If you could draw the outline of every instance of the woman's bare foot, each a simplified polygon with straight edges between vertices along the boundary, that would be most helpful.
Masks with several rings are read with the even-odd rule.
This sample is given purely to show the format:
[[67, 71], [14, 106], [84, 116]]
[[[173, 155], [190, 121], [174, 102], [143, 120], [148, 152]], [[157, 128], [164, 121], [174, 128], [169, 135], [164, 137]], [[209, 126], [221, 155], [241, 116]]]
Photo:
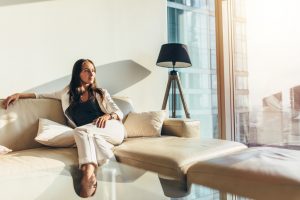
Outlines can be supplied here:
[[89, 164], [85, 164], [81, 167], [82, 175], [83, 175], [80, 183], [81, 187], [80, 194], [81, 197], [89, 197], [94, 195], [96, 191], [97, 186], [97, 182], [95, 174], [95, 170], [96, 168], [94, 164], [88, 163]]

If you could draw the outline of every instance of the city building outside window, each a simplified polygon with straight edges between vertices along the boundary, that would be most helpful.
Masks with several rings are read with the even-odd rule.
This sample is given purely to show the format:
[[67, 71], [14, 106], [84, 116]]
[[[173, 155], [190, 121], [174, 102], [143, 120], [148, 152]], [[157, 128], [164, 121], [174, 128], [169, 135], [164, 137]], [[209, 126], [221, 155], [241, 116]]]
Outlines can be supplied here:
[[[192, 64], [191, 68], [178, 69], [183, 88], [184, 96], [191, 114], [191, 118], [194, 119], [199, 120], [201, 124], [201, 137], [212, 138], [219, 138], [218, 121], [217, 79], [216, 66], [216, 42], [215, 19], [215, 0], [168, 0], [168, 43], [182, 43], [187, 45]], [[176, 109], [177, 117], [185, 117], [184, 110], [178, 93], [177, 95], [176, 104], [177, 110]]]

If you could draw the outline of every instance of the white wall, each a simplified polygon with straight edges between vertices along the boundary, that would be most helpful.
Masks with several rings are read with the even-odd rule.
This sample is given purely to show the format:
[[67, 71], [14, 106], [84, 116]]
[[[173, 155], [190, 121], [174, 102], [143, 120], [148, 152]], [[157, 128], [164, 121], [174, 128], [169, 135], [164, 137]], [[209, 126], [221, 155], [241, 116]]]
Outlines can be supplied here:
[[140, 64], [152, 72], [147, 78], [118, 93], [117, 95], [131, 96], [137, 110], [156, 110], [160, 108], [162, 102], [167, 79], [167, 71], [154, 65], [161, 45], [167, 41], [166, 6], [166, 1], [156, 0], [129, 0], [125, 1], [119, 0], [56, 0], [33, 2], [29, 0], [16, 0], [10, 5], [0, 4], [0, 60], [1, 76], [0, 99], [12, 93], [24, 91], [65, 76], [70, 75], [73, 64], [78, 58], [91, 58], [97, 66], [126, 59], [130, 59]]

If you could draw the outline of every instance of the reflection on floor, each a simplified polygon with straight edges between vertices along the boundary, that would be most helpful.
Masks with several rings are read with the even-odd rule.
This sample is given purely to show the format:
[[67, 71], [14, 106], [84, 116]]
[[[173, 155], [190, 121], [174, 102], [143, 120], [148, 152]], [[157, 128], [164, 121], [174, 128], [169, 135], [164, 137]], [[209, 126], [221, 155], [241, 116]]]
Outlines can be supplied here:
[[224, 200], [222, 199], [231, 200], [248, 200], [249, 198], [238, 196], [232, 194], [220, 192], [221, 191], [216, 190], [206, 187], [198, 185], [192, 185], [191, 191], [190, 194], [184, 197], [178, 198], [172, 198], [169, 200]]

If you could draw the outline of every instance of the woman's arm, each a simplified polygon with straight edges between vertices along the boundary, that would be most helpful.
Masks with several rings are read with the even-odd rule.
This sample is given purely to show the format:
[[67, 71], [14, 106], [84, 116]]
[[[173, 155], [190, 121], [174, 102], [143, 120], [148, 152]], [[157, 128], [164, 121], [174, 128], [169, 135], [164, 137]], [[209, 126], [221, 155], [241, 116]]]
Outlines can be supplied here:
[[19, 99], [34, 98], [46, 98], [57, 99], [61, 100], [61, 96], [65, 93], [68, 92], [69, 87], [68, 86], [63, 89], [62, 90], [51, 93], [40, 94], [36, 93], [17, 93], [7, 97], [2, 103], [2, 107], [5, 109], [7, 109], [9, 105], [10, 105]]
[[108, 114], [112, 114], [112, 118], [115, 119], [116, 119], [121, 121], [123, 118], [123, 114], [122, 112], [119, 108], [115, 103], [106, 89], [103, 89], [104, 93], [104, 102], [108, 105], [106, 106], [108, 113]]
[[36, 95], [33, 93], [15, 93], [15, 94], [8, 96], [2, 103], [2, 107], [5, 109], [7, 109], [9, 105], [13, 104], [13, 103], [19, 99], [34, 98], [36, 98]]

